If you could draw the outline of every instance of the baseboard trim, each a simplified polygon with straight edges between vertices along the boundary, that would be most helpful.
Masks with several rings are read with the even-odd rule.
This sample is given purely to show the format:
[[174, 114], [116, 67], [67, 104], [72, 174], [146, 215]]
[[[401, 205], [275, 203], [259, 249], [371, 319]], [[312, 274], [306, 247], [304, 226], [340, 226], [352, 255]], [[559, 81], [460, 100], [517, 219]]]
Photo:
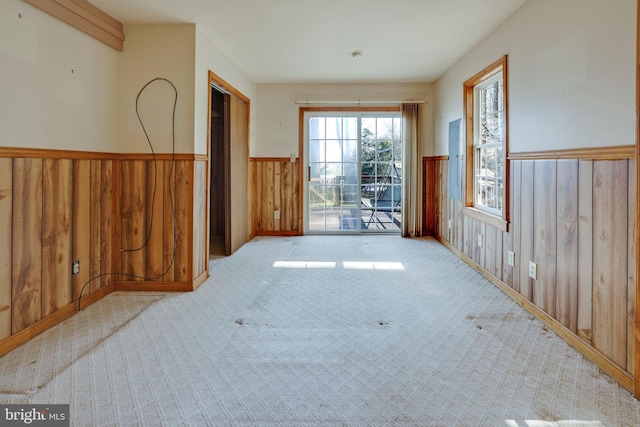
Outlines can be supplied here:
[[116, 291], [132, 291], [165, 292], [192, 292], [195, 288], [193, 282], [180, 282], [136, 281], [120, 281], [114, 283]]
[[[36, 336], [42, 333], [65, 320], [78, 312], [78, 303], [75, 301], [62, 307], [54, 313], [44, 318], [27, 328], [0, 341], [0, 356], [1, 356], [20, 346]], [[85, 297], [82, 298], [82, 309], [96, 302], [115, 290], [114, 284], [110, 284]]]
[[192, 290], [194, 291], [207, 280], [209, 276], [208, 271], [205, 271], [198, 277], [193, 281]]
[[506, 284], [497, 278], [457, 248], [452, 245], [447, 241], [438, 236], [436, 239], [453, 253], [479, 272], [501, 290], [516, 302], [541, 321], [559, 336], [617, 381], [623, 387], [633, 394], [635, 390], [635, 379], [627, 372], [614, 363], [606, 356], [585, 342], [567, 328]]
[[33, 325], [1, 341], [0, 342], [0, 356], [1, 356], [18, 347], [49, 328], [63, 321], [77, 312], [77, 304], [68, 304], [53, 314], [39, 321]]
[[256, 238], [258, 236], [289, 236], [287, 237], [294, 236], [303, 236], [301, 235], [303, 234], [298, 231], [257, 231], [255, 234]]
[[[208, 273], [205, 272], [192, 282], [154, 282], [132, 281], [124, 281], [114, 282], [86, 296], [83, 296], [80, 303], [80, 310], [81, 310], [97, 302], [109, 294], [115, 291], [134, 291], [151, 292], [155, 291], [164, 292], [192, 292], [208, 279]], [[27, 328], [0, 341], [0, 356], [1, 356], [20, 346], [36, 336], [67, 319], [79, 311], [79, 305], [77, 300], [62, 307], [57, 311]]]
[[77, 301], [72, 304], [78, 308], [80, 305], [80, 310], [86, 307], [95, 303], [107, 295], [115, 291], [116, 290], [114, 282], [86, 296], [83, 296], [79, 305]]

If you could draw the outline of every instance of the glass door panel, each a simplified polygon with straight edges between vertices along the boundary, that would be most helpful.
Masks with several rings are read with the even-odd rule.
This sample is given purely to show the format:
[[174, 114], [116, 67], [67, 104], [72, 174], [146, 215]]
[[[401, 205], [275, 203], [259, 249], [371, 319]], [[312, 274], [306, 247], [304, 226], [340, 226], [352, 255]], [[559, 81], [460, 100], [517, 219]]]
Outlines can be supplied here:
[[308, 181], [306, 189], [306, 210], [305, 227], [307, 232], [357, 232], [372, 231], [399, 232], [400, 216], [401, 151], [400, 115], [374, 115], [354, 114], [341, 116], [324, 113], [307, 118]]
[[363, 222], [362, 231], [387, 232], [399, 232], [401, 228], [401, 214], [400, 210], [401, 196], [402, 145], [401, 140], [401, 117], [383, 116], [368, 116], [362, 118], [361, 143], [361, 172], [362, 188], [361, 207]]

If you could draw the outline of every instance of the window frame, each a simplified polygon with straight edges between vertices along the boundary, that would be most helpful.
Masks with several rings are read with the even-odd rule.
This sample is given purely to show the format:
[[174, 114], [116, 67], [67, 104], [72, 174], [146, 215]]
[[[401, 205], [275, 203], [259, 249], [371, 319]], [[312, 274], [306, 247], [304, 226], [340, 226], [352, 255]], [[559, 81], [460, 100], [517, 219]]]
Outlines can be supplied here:
[[[402, 124], [402, 113], [400, 107], [388, 107], [384, 106], [378, 107], [345, 107], [337, 106], [335, 107], [301, 107], [299, 110], [299, 149], [302, 157], [301, 168], [306, 172], [301, 176], [306, 176], [304, 180], [300, 180], [299, 187], [301, 197], [299, 203], [303, 233], [316, 235], [331, 234], [339, 234], [343, 235], [354, 234], [361, 234], [359, 235], [379, 233], [381, 231], [369, 230], [366, 228], [360, 229], [356, 232], [351, 233], [343, 231], [336, 233], [336, 230], [311, 230], [309, 224], [309, 209], [308, 200], [309, 194], [308, 181], [310, 176], [309, 161], [309, 119], [312, 117], [329, 117], [337, 115], [341, 117], [357, 117], [359, 122], [358, 129], [358, 183], [361, 184], [362, 172], [362, 168], [360, 122], [364, 117], [387, 117], [400, 118], [400, 132], [403, 131]], [[394, 229], [393, 233], [398, 233]], [[402, 138], [400, 141], [402, 145]], [[402, 154], [404, 158], [404, 151]]]
[[[463, 100], [465, 123], [465, 167], [464, 214], [473, 217], [505, 231], [508, 231], [509, 211], [509, 185], [510, 167], [507, 159], [509, 135], [508, 128], [508, 89], [507, 56], [505, 55], [463, 83]], [[502, 180], [503, 187], [500, 193], [502, 200], [502, 207], [501, 211], [475, 204], [476, 169], [475, 146], [476, 124], [476, 92], [478, 87], [493, 79], [502, 72], [504, 119], [504, 137], [502, 154], [503, 172]]]

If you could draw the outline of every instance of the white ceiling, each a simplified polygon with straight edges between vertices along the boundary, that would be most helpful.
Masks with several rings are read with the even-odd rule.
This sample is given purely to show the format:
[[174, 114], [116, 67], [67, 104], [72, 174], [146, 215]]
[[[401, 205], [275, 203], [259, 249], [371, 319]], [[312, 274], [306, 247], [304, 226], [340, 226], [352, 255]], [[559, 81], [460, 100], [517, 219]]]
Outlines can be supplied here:
[[[201, 26], [224, 52], [257, 83], [275, 83], [430, 82], [437, 78], [522, 4], [525, 0], [207, 0], [91, 0], [95, 5], [125, 24], [137, 23], [195, 23]], [[357, 50], [364, 52], [360, 60], [353, 60], [351, 53]]]

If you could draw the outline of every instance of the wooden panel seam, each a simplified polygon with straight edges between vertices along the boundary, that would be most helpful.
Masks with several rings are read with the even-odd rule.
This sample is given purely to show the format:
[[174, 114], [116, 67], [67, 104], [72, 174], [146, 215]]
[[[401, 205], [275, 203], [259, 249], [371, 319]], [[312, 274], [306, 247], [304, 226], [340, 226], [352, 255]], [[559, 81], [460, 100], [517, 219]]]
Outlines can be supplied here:
[[43, 189], [43, 159], [15, 159], [13, 163], [13, 204], [12, 225], [13, 229], [12, 254], [12, 276], [11, 280], [12, 296], [12, 333], [16, 333], [36, 323], [42, 319], [42, 284], [41, 280], [42, 268]]
[[0, 159], [0, 229], [4, 230], [4, 237], [0, 242], [0, 284], [5, 284], [0, 287], [0, 340], [5, 338], [11, 336], [12, 310], [12, 295], [11, 290], [12, 262], [13, 254], [12, 250], [13, 238], [12, 224], [13, 200], [13, 159]]

